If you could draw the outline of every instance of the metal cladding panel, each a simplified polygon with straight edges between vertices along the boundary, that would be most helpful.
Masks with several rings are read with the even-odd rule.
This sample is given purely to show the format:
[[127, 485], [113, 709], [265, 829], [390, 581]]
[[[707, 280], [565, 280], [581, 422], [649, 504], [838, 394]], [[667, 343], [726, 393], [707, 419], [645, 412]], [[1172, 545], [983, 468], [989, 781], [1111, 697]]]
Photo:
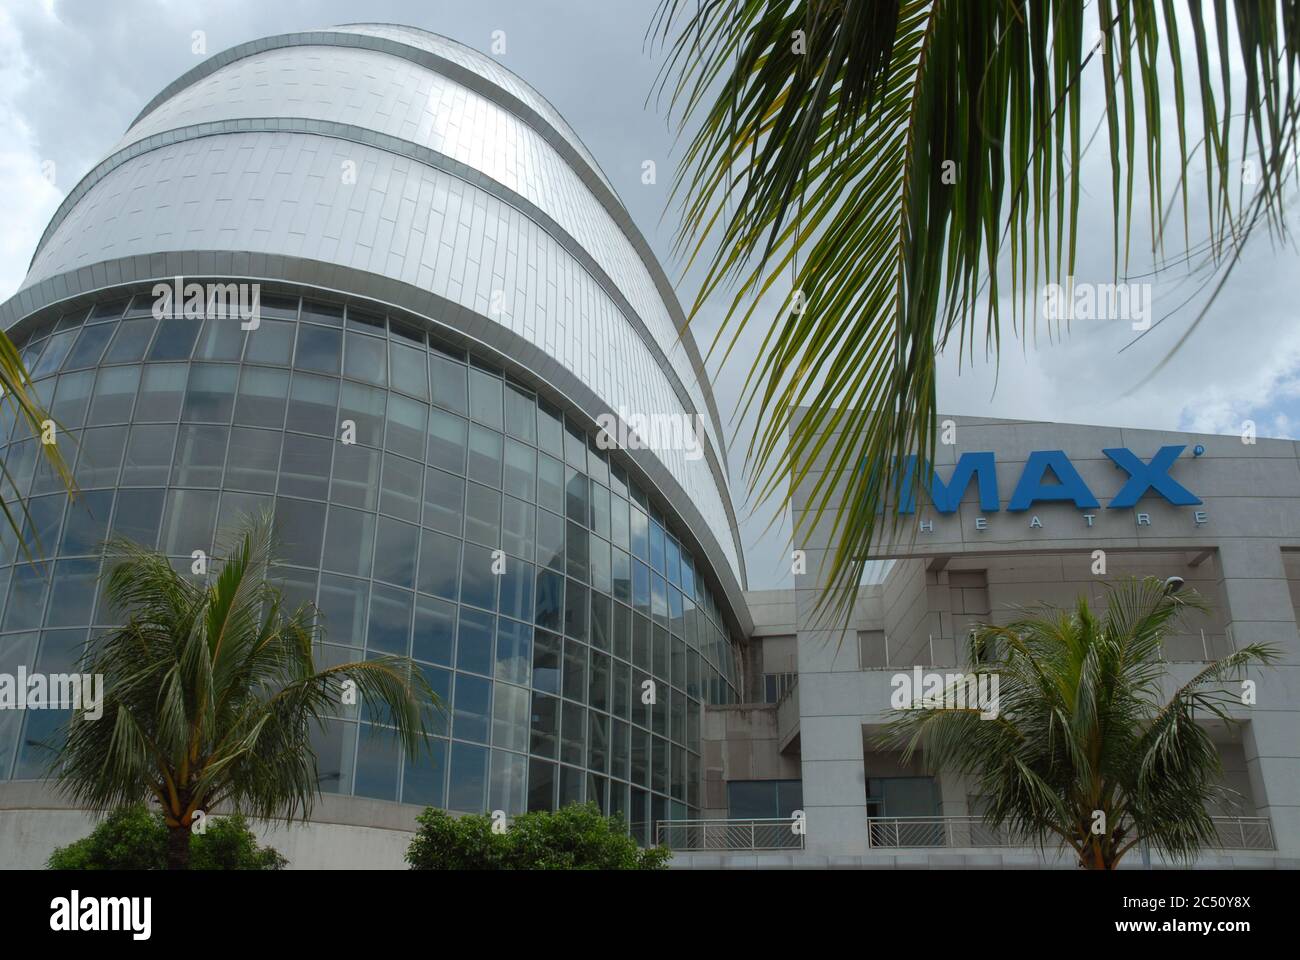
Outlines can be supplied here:
[[610, 186], [593, 157], [558, 111], [539, 93], [527, 83], [489, 57], [473, 49], [441, 36], [407, 26], [388, 24], [348, 24], [330, 28], [330, 32], [352, 33], [389, 39], [433, 53], [477, 74], [525, 103], [548, 121], [588, 162], [605, 183]]
[[[491, 100], [431, 70], [395, 56], [365, 49], [321, 46], [277, 48], [234, 61], [174, 95], [135, 124], [112, 153], [153, 136], [198, 125], [252, 119], [289, 118], [328, 121], [379, 133], [436, 153], [476, 171], [539, 208], [582, 247], [617, 286], [675, 368], [698, 412], [706, 412], [706, 400], [669, 312], [646, 265], [625, 234], [576, 173], [538, 132]], [[720, 438], [706, 416], [705, 424], [716, 449], [721, 450]]]
[[[504, 200], [444, 171], [382, 149], [331, 137], [294, 133], [229, 133], [184, 140], [142, 153], [110, 171], [84, 193], [38, 253], [24, 286], [112, 259], [175, 250], [239, 250], [263, 256], [283, 255], [370, 272], [430, 291], [507, 328], [560, 363], [615, 410], [687, 413], [658, 360], [603, 287], [559, 240]], [[659, 444], [652, 450], [700, 512], [738, 579], [741, 570], [723, 490], [705, 459], [690, 459], [679, 446]], [[355, 183], [340, 175], [344, 169], [355, 169]]]

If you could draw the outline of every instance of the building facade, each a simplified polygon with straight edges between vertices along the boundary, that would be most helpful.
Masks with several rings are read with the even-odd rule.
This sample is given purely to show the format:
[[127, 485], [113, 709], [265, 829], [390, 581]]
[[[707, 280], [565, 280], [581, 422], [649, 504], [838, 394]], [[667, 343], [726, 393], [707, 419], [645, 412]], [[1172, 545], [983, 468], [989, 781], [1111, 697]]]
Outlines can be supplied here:
[[[691, 818], [700, 807], [702, 703], [737, 700], [737, 643], [750, 629], [719, 421], [698, 354], [666, 277], [590, 153], [539, 93], [488, 57], [424, 31], [385, 25], [351, 25], [245, 43], [203, 62], [150, 101], [115, 148], [69, 193], [40, 241], [24, 284], [0, 314], [55, 419], [81, 492], [71, 503], [39, 454], [38, 439], [4, 423], [5, 496], [29, 499], [28, 543], [44, 562], [27, 564], [12, 537], [0, 546], [0, 673], [67, 671], [87, 640], [116, 622], [97, 597], [101, 541], [119, 534], [159, 548], [184, 570], [242, 515], [271, 509], [282, 545], [278, 577], [289, 599], [315, 601], [326, 626], [319, 663], [339, 663], [377, 653], [410, 654], [446, 703], [431, 761], [406, 763], [389, 732], [342, 708], [317, 743], [324, 792], [320, 820], [361, 832], [393, 823], [409, 830], [411, 812], [431, 804], [455, 811], [520, 813], [587, 799], [624, 816], [646, 843], [660, 820]], [[61, 712], [0, 710], [0, 850], [58, 803], [40, 780]], [[693, 427], [689, 445], [670, 432], [643, 431], [642, 442], [607, 451], [599, 428], [654, 414]], [[47, 832], [68, 841], [72, 810]]]
[[[386, 729], [341, 706], [316, 740], [323, 797], [307, 825], [258, 827], [297, 867], [400, 866], [420, 809], [516, 814], [586, 800], [625, 817], [639, 842], [667, 842], [679, 867], [1070, 866], [982, 826], [982, 799], [964, 779], [882, 749], [876, 741], [899, 673], [958, 667], [973, 624], [1006, 621], [1016, 603], [1068, 604], [1129, 573], [1181, 578], [1211, 600], [1211, 613], [1165, 644], [1171, 684], [1243, 642], [1270, 641], [1285, 651], [1231, 727], [1211, 727], [1229, 788], [1204, 865], [1300, 866], [1300, 461], [1295, 443], [956, 417], [954, 445], [938, 445], [937, 483], [874, 557], [894, 561], [883, 583], [862, 587], [851, 624], [832, 628], [816, 615], [830, 532], [815, 528], [800, 545], [808, 562], [792, 590], [749, 592], [728, 483], [723, 432], [699, 355], [667, 278], [591, 154], [546, 99], [490, 58], [422, 30], [371, 23], [261, 39], [211, 57], [159, 93], [105, 158], [67, 196], [40, 241], [24, 284], [0, 312], [54, 418], [81, 492], [71, 501], [22, 426], [0, 422], [5, 500], [26, 499], [31, 564], [14, 538], [0, 535], [0, 673], [68, 671], [85, 644], [117, 622], [97, 593], [104, 537], [121, 534], [164, 551], [183, 571], [243, 514], [271, 510], [283, 547], [276, 577], [290, 600], [314, 601], [323, 615], [321, 665], [396, 652], [416, 659], [446, 704], [431, 758], [408, 763]], [[0, 709], [0, 866], [35, 866], [90, 827], [42, 778], [63, 713]], [[610, 426], [639, 439], [610, 450], [600, 437]], [[793, 494], [797, 522], [818, 476]]]
[[[1007, 623], [1024, 607], [1070, 608], [1081, 595], [1103, 607], [1108, 582], [1131, 576], [1177, 577], [1209, 601], [1207, 614], [1188, 618], [1164, 643], [1166, 691], [1188, 680], [1210, 661], [1252, 642], [1278, 646], [1279, 662], [1224, 683], [1230, 694], [1250, 692], [1229, 709], [1235, 723], [1204, 722], [1220, 754], [1225, 792], [1212, 810], [1219, 842], [1196, 861], [1206, 867], [1300, 867], [1300, 497], [1300, 450], [1290, 441], [1017, 421], [952, 417], [955, 443], [937, 445], [932, 494], [911, 504], [899, 497], [906, 521], [879, 541], [871, 557], [894, 561], [882, 583], [862, 587], [847, 630], [817, 613], [825, 582], [819, 572], [833, 541], [825, 528], [813, 528], [803, 542], [809, 572], [795, 576], [795, 589], [748, 594], [756, 627], [746, 651], [746, 703], [709, 708], [705, 744], [705, 807], [719, 822], [677, 831], [678, 865], [706, 867], [1075, 867], [1072, 855], [1044, 853], [982, 824], [983, 799], [969, 780], [884, 747], [876, 735], [893, 714], [898, 679], [971, 668], [966, 638], [976, 623]], [[796, 525], [819, 478], [815, 469], [794, 496]], [[1121, 865], [1137, 869], [1143, 862], [1136, 850]], [[805, 821], [802, 835], [790, 831], [796, 811]]]

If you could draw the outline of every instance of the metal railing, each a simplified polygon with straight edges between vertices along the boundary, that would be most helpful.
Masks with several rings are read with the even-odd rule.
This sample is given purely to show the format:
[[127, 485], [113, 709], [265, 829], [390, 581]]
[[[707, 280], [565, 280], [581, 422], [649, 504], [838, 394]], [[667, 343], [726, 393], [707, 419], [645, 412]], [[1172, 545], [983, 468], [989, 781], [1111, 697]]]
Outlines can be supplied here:
[[[867, 841], [870, 848], [983, 847], [1025, 847], [1033, 845], [1023, 837], [1003, 828], [990, 827], [981, 817], [956, 816], [952, 817], [888, 817], [867, 819]], [[1238, 850], [1271, 850], [1275, 848], [1270, 820], [1264, 817], [1212, 816], [1218, 837], [1215, 848]]]
[[804, 833], [795, 831], [795, 821], [787, 818], [772, 819], [726, 820], [722, 819], [659, 821], [656, 833], [656, 842], [675, 851], [704, 850], [733, 851], [762, 851], [803, 849], [805, 845]]

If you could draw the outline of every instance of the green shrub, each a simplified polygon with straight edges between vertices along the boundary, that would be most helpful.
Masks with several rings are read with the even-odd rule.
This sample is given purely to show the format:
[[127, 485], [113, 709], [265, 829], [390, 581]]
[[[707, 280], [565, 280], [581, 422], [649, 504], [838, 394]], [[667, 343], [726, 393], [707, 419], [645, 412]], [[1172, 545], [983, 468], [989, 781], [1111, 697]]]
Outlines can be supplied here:
[[594, 804], [573, 804], [555, 812], [540, 811], [517, 816], [506, 831], [494, 834], [490, 817], [477, 815], [454, 818], [444, 811], [428, 808], [418, 819], [419, 829], [405, 857], [412, 870], [664, 870], [672, 853], [665, 848], [640, 849], [627, 833], [621, 817], [603, 817]]
[[[47, 861], [47, 868], [58, 870], [164, 870], [167, 865], [166, 851], [168, 831], [161, 813], [149, 811], [143, 803], [117, 809], [97, 824], [90, 835], [67, 846], [57, 848]], [[209, 819], [205, 834], [190, 834], [190, 870], [280, 870], [289, 862], [270, 846], [259, 847], [242, 814]]]

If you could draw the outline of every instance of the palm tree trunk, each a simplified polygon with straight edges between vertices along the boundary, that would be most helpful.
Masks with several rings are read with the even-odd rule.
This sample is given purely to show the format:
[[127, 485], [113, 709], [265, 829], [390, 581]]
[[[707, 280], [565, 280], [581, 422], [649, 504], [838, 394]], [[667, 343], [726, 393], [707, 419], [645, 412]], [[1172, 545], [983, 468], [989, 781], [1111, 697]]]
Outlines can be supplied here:
[[168, 825], [167, 858], [167, 869], [172, 870], [187, 870], [189, 866], [190, 854], [190, 830], [187, 826], [181, 825], [172, 826]]

